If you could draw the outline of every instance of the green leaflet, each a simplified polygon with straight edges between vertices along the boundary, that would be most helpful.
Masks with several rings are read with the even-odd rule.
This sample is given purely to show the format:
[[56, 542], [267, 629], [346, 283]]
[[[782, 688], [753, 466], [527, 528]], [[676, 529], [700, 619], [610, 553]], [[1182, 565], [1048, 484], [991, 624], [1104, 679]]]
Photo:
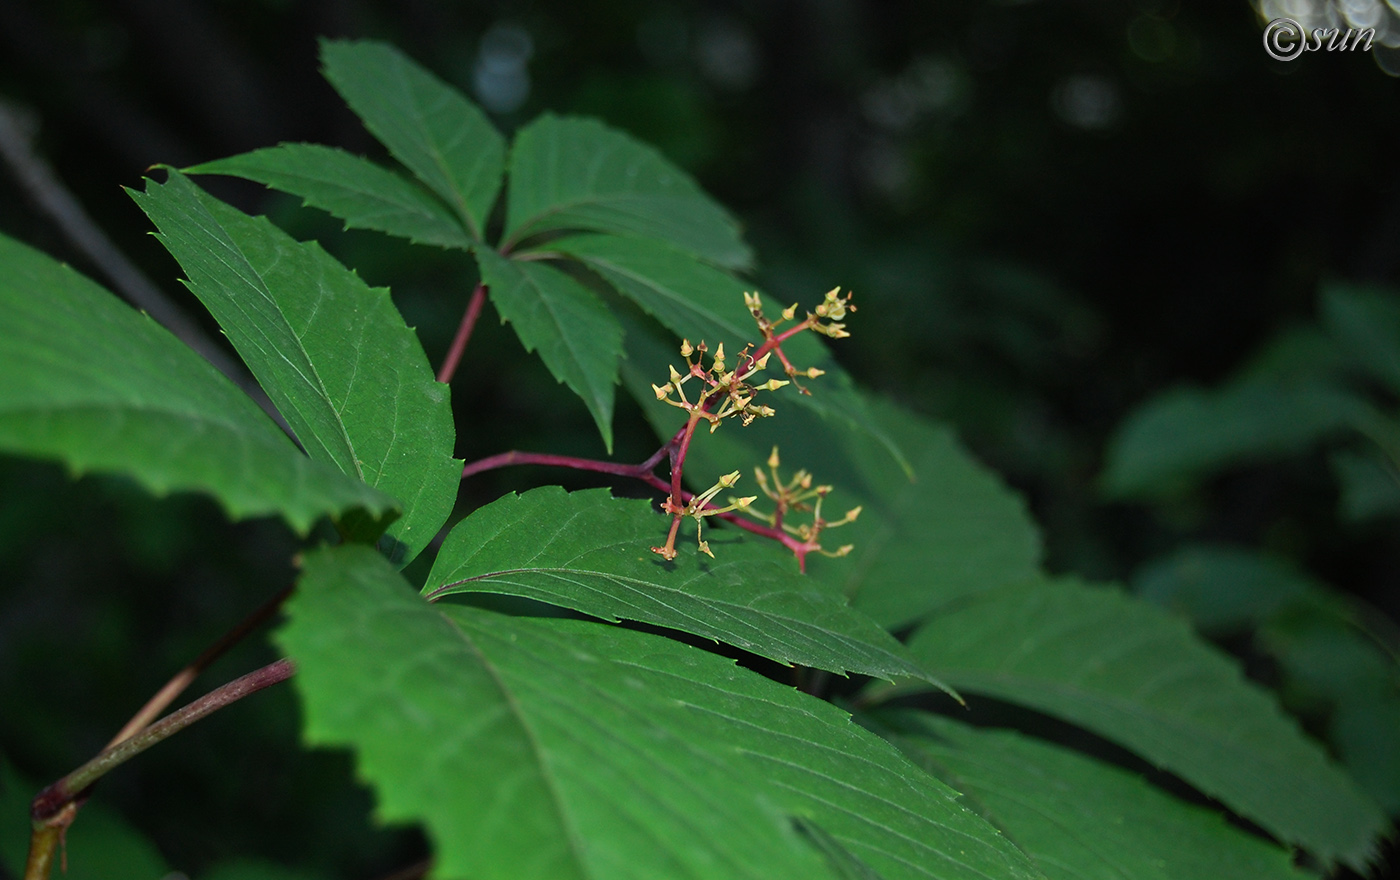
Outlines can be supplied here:
[[1151, 497], [1181, 487], [1213, 471], [1246, 461], [1298, 452], [1328, 435], [1359, 426], [1368, 413], [1364, 401], [1338, 388], [1317, 384], [1282, 385], [1245, 381], [1213, 391], [1182, 388], [1170, 391], [1148, 401], [1125, 419], [1108, 446], [1102, 484], [1106, 493], [1113, 498]]
[[[951, 430], [881, 399], [872, 399], [869, 410], [875, 423], [910, 457], [913, 477], [884, 455], [868, 433], [850, 430], [832, 432], [858, 480], [852, 485], [853, 502], [867, 505], [857, 522], [843, 528], [839, 540], [857, 545], [851, 556], [843, 560], [819, 560], [812, 572], [850, 597], [853, 605], [890, 629], [901, 628], [958, 599], [1036, 574], [1041, 554], [1040, 534], [1022, 499], [961, 446]], [[812, 457], [813, 467], [822, 467], [820, 455]]]
[[1186, 623], [1112, 589], [1093, 589], [1071, 582], [1043, 581], [980, 596], [933, 619], [913, 635], [909, 648], [927, 667], [958, 689], [1018, 702], [1085, 727], [1128, 748], [1177, 775], [1285, 842], [1300, 844], [1325, 860], [1364, 865], [1386, 820], [1377, 807], [1306, 738], [1266, 692], [1245, 681], [1234, 663], [1192, 635]]
[[888, 880], [1035, 877], [1037, 872], [993, 828], [958, 804], [954, 792], [924, 774], [837, 708], [737, 667], [731, 661], [664, 638], [592, 622], [508, 617], [468, 607], [429, 606], [379, 557], [361, 546], [311, 552], [279, 641], [296, 661], [310, 743], [354, 746], [361, 775], [375, 786], [384, 821], [423, 821], [436, 845], [436, 870], [444, 877], [617, 880], [668, 877], [725, 880], [833, 877], [824, 859], [793, 826], [792, 815], [822, 827], [838, 845]]
[[453, 507], [462, 463], [451, 458], [454, 434], [447, 387], [435, 382], [423, 350], [384, 289], [371, 288], [315, 244], [296, 242], [264, 218], [252, 218], [206, 194], [173, 169], [166, 185], [148, 181], [146, 193], [130, 193], [161, 230], [160, 239], [185, 269], [190, 287], [212, 313], [310, 455], [402, 500], [405, 515], [388, 529], [394, 560], [406, 565], [433, 537]]
[[450, 209], [418, 184], [372, 162], [339, 149], [313, 144], [285, 143], [275, 147], [261, 149], [184, 169], [186, 174], [220, 174], [241, 177], [301, 197], [307, 205], [327, 211], [345, 222], [346, 227], [376, 230], [408, 239], [413, 242], [467, 249], [472, 241]]
[[728, 269], [749, 268], [753, 256], [742, 240], [737, 222], [687, 175], [652, 148], [596, 120], [545, 113], [519, 130], [511, 148], [504, 249], [512, 249], [529, 237], [550, 231], [583, 230], [638, 235], [672, 243], [699, 257]]
[[585, 402], [610, 452], [612, 445], [612, 418], [619, 360], [622, 356], [622, 328], [595, 295], [572, 278], [551, 267], [539, 263], [510, 261], [487, 247], [475, 249], [483, 283], [489, 287], [491, 299], [503, 319], [510, 322], [527, 351], [536, 351], [557, 380], [567, 384]]
[[803, 578], [777, 545], [757, 548], [754, 536], [716, 542], [716, 560], [702, 558], [687, 539], [677, 560], [669, 564], [648, 549], [664, 542], [669, 519], [655, 513], [649, 501], [614, 499], [606, 489], [566, 493], [560, 487], [543, 487], [518, 496], [510, 494], [478, 510], [457, 525], [445, 540], [423, 591], [431, 598], [469, 591], [497, 592], [528, 597], [603, 618], [641, 621], [723, 641], [785, 664], [796, 663], [843, 674], [848, 671], [883, 677], [924, 674], [904, 656], [904, 647], [876, 624]]
[[762, 341], [760, 333], [744, 304], [743, 293], [753, 288], [731, 274], [695, 258], [692, 254], [666, 243], [626, 236], [589, 234], [568, 236], [545, 243], [542, 248], [580, 261], [678, 336], [697, 342], [705, 339], [712, 345], [723, 342], [735, 352], [745, 343]]
[[3, 451], [60, 459], [76, 472], [96, 470], [128, 474], [152, 492], [201, 491], [213, 495], [233, 519], [278, 514], [302, 534], [322, 515], [338, 516], [359, 508], [381, 517], [395, 510], [394, 499], [301, 454], [245, 394], [168, 332], [77, 272], [0, 234], [0, 327], [0, 447]]
[[880, 719], [895, 726], [891, 740], [915, 762], [966, 795], [975, 808], [998, 827], [1034, 861], [1050, 880], [1301, 880], [1313, 876], [1293, 867], [1290, 853], [1228, 824], [1221, 814], [1180, 801], [1126, 771], [1066, 749], [1009, 731], [982, 730], [928, 713], [905, 712]]
[[322, 58], [325, 76], [374, 136], [401, 162], [460, 215], [472, 239], [481, 240], [487, 221], [501, 187], [505, 158], [505, 141], [481, 111], [458, 92], [392, 46], [374, 41], [322, 41]]

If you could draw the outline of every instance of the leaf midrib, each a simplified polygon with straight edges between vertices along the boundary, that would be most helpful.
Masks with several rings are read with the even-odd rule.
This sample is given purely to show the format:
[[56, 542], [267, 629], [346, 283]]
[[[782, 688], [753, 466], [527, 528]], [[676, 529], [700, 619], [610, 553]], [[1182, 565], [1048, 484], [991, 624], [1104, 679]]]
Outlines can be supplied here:
[[[730, 609], [738, 609], [782, 626], [792, 647], [804, 645], [813, 653], [834, 653], [826, 641], [814, 636], [813, 631], [835, 639], [848, 648], [857, 650], [873, 664], [877, 658], [870, 653], [881, 649], [805, 620], [729, 600], [699, 595], [683, 589], [612, 572], [561, 566], [534, 566], [493, 571], [460, 579], [441, 585], [425, 595], [429, 602], [457, 592], [473, 592], [469, 590], [452, 589], [469, 583], [484, 582], [513, 575], [541, 574], [569, 581], [567, 576], [591, 577], [625, 586], [639, 594], [656, 598], [653, 590], [690, 598], [706, 608], [721, 614], [731, 623], [729, 633], [712, 618], [700, 618], [689, 612], [665, 603], [669, 611], [696, 624], [696, 633], [712, 639], [729, 641], [747, 649], [757, 648], [762, 642], [739, 635], [735, 628], [762, 631], [756, 624]], [[900, 664], [897, 655], [881, 652], [888, 655], [891, 671], [923, 678], [928, 676], [913, 663]], [[792, 650], [772, 659], [790, 666]], [[598, 589], [577, 583], [580, 588], [598, 593]], [[851, 670], [849, 664], [837, 663], [842, 669]], [[602, 599], [617, 598], [602, 592]], [[550, 592], [525, 583], [528, 588]], [[794, 591], [794, 596], [808, 598]], [[635, 611], [645, 610], [633, 605]], [[805, 629], [795, 624], [806, 624]]]
[[473, 240], [480, 240], [480, 233], [466, 203], [466, 198], [439, 148], [435, 138], [431, 136], [426, 117], [420, 112], [426, 109], [421, 106], [418, 97], [407, 76], [407, 68], [396, 55], [393, 62], [395, 76], [401, 95], [405, 100], [407, 109], [417, 126], [417, 131], [422, 137], [420, 142], [447, 184], [452, 196], [454, 207], [466, 225]]
[[539, 776], [549, 795], [551, 805], [561, 828], [564, 829], [569, 851], [581, 875], [587, 876], [582, 844], [578, 837], [578, 831], [568, 819], [562, 794], [558, 789], [552, 774], [545, 771], [547, 763], [544, 750], [533, 727], [529, 724], [523, 709], [501, 676], [500, 672], [470, 636], [455, 621], [439, 612], [438, 617], [446, 623], [452, 632], [479, 662], [504, 700], [512, 716], [524, 733], [539, 772]]

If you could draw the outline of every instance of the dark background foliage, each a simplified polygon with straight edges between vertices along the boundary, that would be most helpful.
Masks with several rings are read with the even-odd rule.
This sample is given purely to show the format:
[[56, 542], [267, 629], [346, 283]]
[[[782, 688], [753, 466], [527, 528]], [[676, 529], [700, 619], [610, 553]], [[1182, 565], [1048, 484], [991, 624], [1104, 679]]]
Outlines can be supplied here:
[[[1237, 469], [1168, 506], [1106, 504], [1096, 486], [1108, 437], [1133, 405], [1173, 383], [1217, 383], [1278, 329], [1311, 320], [1321, 280], [1400, 282], [1400, 115], [1394, 112], [1400, 84], [1363, 53], [1317, 53], [1288, 64], [1264, 56], [1259, 17], [1245, 2], [860, 2], [370, 2], [366, 0], [0, 0], [0, 96], [32, 121], [38, 149], [117, 244], [172, 296], [194, 308], [141, 214], [122, 192], [155, 162], [181, 166], [283, 141], [318, 141], [376, 155], [376, 148], [317, 73], [317, 36], [387, 38], [481, 100], [507, 130], [544, 109], [594, 114], [657, 145], [741, 216], [761, 261], [755, 282], [785, 299], [809, 302], [835, 283], [856, 289], [861, 311], [838, 355], [863, 382], [956, 425], [971, 448], [1027, 495], [1046, 532], [1048, 568], [1116, 580], [1188, 538], [1264, 547], [1399, 618], [1400, 545], [1392, 520], [1357, 528], [1336, 521], [1336, 490], [1319, 458]], [[59, 468], [4, 458], [0, 475], [0, 752], [37, 780], [56, 777], [92, 754], [150, 692], [216, 635], [289, 581], [295, 541], [275, 523], [229, 524], [202, 499], [151, 500], [116, 479], [69, 481]], [[239, 707], [104, 781], [101, 795], [154, 837], [174, 864], [194, 870], [243, 851], [341, 876], [369, 877], [410, 859], [421, 844], [413, 835], [345, 831], [366, 825], [367, 794], [354, 790], [344, 756], [297, 753], [294, 699], [275, 691]], [[464, 458], [515, 448], [601, 454], [587, 413], [492, 318], [483, 322], [454, 388]], [[249, 211], [268, 212], [299, 236], [317, 235], [373, 283], [388, 284], [435, 361], [446, 348], [474, 277], [467, 259], [337, 230], [334, 222], [256, 187], [207, 178], [205, 185]], [[0, 174], [0, 228], [99, 276], [7, 174]], [[466, 503], [562, 475], [505, 470], [468, 483]], [[618, 456], [640, 460], [653, 443], [622, 404]], [[209, 678], [227, 679], [272, 656], [260, 642], [221, 662]], [[310, 806], [314, 788], [344, 793], [331, 809]]]

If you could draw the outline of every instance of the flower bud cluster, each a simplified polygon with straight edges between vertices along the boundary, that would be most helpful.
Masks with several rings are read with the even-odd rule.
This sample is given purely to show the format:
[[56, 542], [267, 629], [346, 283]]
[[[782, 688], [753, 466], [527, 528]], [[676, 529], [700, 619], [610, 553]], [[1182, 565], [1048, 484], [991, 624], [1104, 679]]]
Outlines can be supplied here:
[[[737, 417], [745, 427], [755, 419], [773, 416], [775, 410], [754, 400], [758, 392], [775, 390], [791, 383], [803, 394], [810, 394], [795, 378], [816, 378], [824, 373], [818, 368], [797, 369], [782, 350], [782, 343], [807, 329], [834, 339], [849, 337], [843, 319], [855, 309], [849, 292], [842, 297], [839, 286], [826, 293], [823, 300], [801, 321], [783, 330], [781, 326], [796, 319], [797, 304], [783, 310], [780, 319], [772, 322], [764, 314], [760, 297], [755, 293], [744, 293], [745, 303], [764, 338], [756, 350], [748, 345], [739, 353], [732, 371], [722, 342], [704, 364], [709, 351], [705, 340], [695, 344], [683, 339], [679, 350], [686, 366], [683, 371], [669, 364], [667, 382], [651, 386], [658, 400], [688, 412], [687, 424], [672, 441], [672, 493], [662, 508], [674, 518], [665, 546], [650, 548], [669, 561], [675, 558], [676, 531], [682, 518], [695, 518], [700, 551], [713, 557], [707, 542], [699, 536], [704, 517], [744, 512], [768, 524], [768, 530], [749, 525], [750, 529], [774, 538], [795, 551], [800, 564], [812, 550], [834, 557], [850, 553], [850, 544], [830, 553], [820, 546], [822, 531], [853, 521], [861, 511], [858, 506], [838, 521], [823, 520], [820, 507], [832, 486], [812, 486], [812, 475], [800, 470], [786, 484], [778, 478], [778, 455], [776, 446], [768, 462], [772, 480], [760, 470], [755, 471], [762, 491], [777, 504], [776, 512], [766, 517], [748, 510], [758, 496], [730, 498], [727, 507], [711, 506], [717, 493], [733, 487], [739, 478], [738, 471], [723, 476], [714, 486], [682, 503], [681, 469], [694, 430], [703, 419], [713, 433], [726, 418]], [[765, 369], [775, 354], [789, 377], [753, 384], [751, 378]], [[812, 522], [795, 525], [783, 521], [792, 512], [812, 513]], [[685, 386], [694, 380], [699, 389], [694, 400], [688, 397]]]
[[[814, 479], [810, 472], [799, 468], [786, 483], [780, 478], [778, 470], [781, 464], [778, 449], [775, 445], [767, 461], [768, 473], [755, 467], [755, 476], [762, 492], [776, 504], [773, 514], [765, 515], [751, 509], [748, 503], [742, 508], [752, 516], [797, 538], [806, 552], [815, 551], [827, 556], [835, 557], [846, 556], [855, 546], [847, 544], [833, 551], [824, 550], [820, 543], [821, 532], [855, 521], [862, 510], [861, 506], [851, 508], [840, 520], [825, 520], [822, 515], [822, 502], [833, 489], [831, 485], [813, 485]], [[794, 512], [812, 513], [812, 522], [796, 524], [787, 521], [788, 515]]]
[[[703, 366], [703, 356], [709, 351], [704, 340], [694, 346], [684, 339], [679, 350], [688, 368], [683, 374], [670, 365], [668, 382], [663, 385], [651, 385], [658, 399], [707, 420], [712, 433], [726, 417], [737, 416], [745, 426], [756, 418], [773, 416], [773, 408], [753, 402], [758, 391], [774, 390], [790, 383], [776, 378], [754, 386], [745, 380], [766, 367], [770, 354], [766, 354], [756, 361], [750, 357], [748, 347], [739, 354], [739, 368], [729, 372], [723, 344], [719, 345], [708, 368]], [[700, 380], [700, 394], [698, 400], [693, 403], [688, 399], [683, 386], [692, 379]]]

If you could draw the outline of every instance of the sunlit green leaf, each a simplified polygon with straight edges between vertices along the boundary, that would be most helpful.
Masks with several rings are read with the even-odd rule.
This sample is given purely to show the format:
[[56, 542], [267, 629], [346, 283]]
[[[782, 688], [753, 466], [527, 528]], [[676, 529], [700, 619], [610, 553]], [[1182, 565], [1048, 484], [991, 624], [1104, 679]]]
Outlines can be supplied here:
[[500, 189], [505, 161], [505, 141], [482, 112], [466, 97], [389, 44], [370, 41], [323, 40], [322, 59], [326, 77], [370, 131], [403, 164], [458, 213], [472, 238], [480, 240]]
[[795, 827], [793, 816], [821, 827], [844, 849], [887, 879], [1010, 880], [1037, 876], [1027, 861], [989, 825], [957, 803], [957, 794], [922, 772], [836, 707], [737, 667], [733, 661], [657, 636], [586, 621], [508, 617], [469, 607], [426, 604], [385, 562], [363, 547], [349, 546], [309, 553], [299, 589], [289, 604], [290, 622], [277, 639], [296, 661], [309, 742], [354, 747], [360, 773], [377, 791], [382, 820], [423, 822], [436, 847], [435, 872], [445, 877], [618, 880], [669, 877], [772, 880], [834, 878], [823, 855]]
[[895, 724], [894, 742], [915, 762], [966, 795], [972, 805], [1029, 855], [1050, 880], [1300, 880], [1312, 876], [1293, 867], [1291, 853], [1231, 825], [1219, 813], [1178, 800], [1128, 772], [1070, 750], [1008, 731], [978, 729], [929, 713], [901, 713], [885, 721]]
[[472, 242], [449, 207], [416, 183], [367, 160], [338, 149], [312, 144], [286, 143], [275, 147], [262, 149], [184, 169], [186, 174], [221, 174], [241, 177], [301, 197], [306, 205], [322, 209], [343, 220], [346, 227], [377, 230], [426, 244], [465, 248]]
[[1247, 682], [1230, 659], [1193, 636], [1186, 623], [1115, 590], [1090, 588], [1070, 582], [1040, 582], [979, 596], [932, 619], [913, 636], [909, 647], [928, 669], [960, 690], [1020, 703], [1085, 727], [1128, 748], [1177, 775], [1282, 840], [1308, 848], [1327, 861], [1340, 860], [1357, 867], [1364, 866], [1386, 821], [1376, 805], [1310, 741], [1265, 691]]
[[303, 455], [243, 392], [149, 317], [137, 313], [90, 280], [42, 254], [0, 234], [0, 377], [0, 451], [64, 460], [74, 472], [94, 470], [130, 475], [152, 492], [199, 491], [213, 495], [233, 518], [279, 514], [303, 534], [322, 515], [338, 516], [359, 507], [380, 515], [394, 510], [394, 499]]
[[605, 489], [568, 494], [558, 487], [544, 487], [519, 496], [509, 495], [479, 510], [457, 525], [444, 542], [423, 591], [431, 597], [474, 591], [514, 594], [570, 608], [601, 618], [643, 621], [723, 641], [775, 660], [843, 673], [849, 671], [885, 677], [923, 673], [903, 657], [903, 647], [879, 626], [798, 574], [793, 561], [773, 562], [783, 551], [753, 553], [754, 536], [714, 541], [714, 561], [693, 550], [693, 538], [680, 545], [678, 558], [670, 564], [648, 549], [664, 543], [670, 520], [653, 511], [650, 501], [614, 499]]
[[461, 464], [451, 458], [454, 434], [447, 387], [436, 382], [415, 333], [405, 325], [385, 288], [371, 288], [313, 242], [300, 244], [264, 218], [250, 217], [206, 194], [173, 170], [166, 185], [148, 181], [146, 193], [131, 193], [160, 229], [160, 239], [185, 269], [190, 287], [212, 313], [309, 454], [401, 500], [405, 515], [388, 529], [396, 561], [406, 564], [432, 540], [454, 505]]

